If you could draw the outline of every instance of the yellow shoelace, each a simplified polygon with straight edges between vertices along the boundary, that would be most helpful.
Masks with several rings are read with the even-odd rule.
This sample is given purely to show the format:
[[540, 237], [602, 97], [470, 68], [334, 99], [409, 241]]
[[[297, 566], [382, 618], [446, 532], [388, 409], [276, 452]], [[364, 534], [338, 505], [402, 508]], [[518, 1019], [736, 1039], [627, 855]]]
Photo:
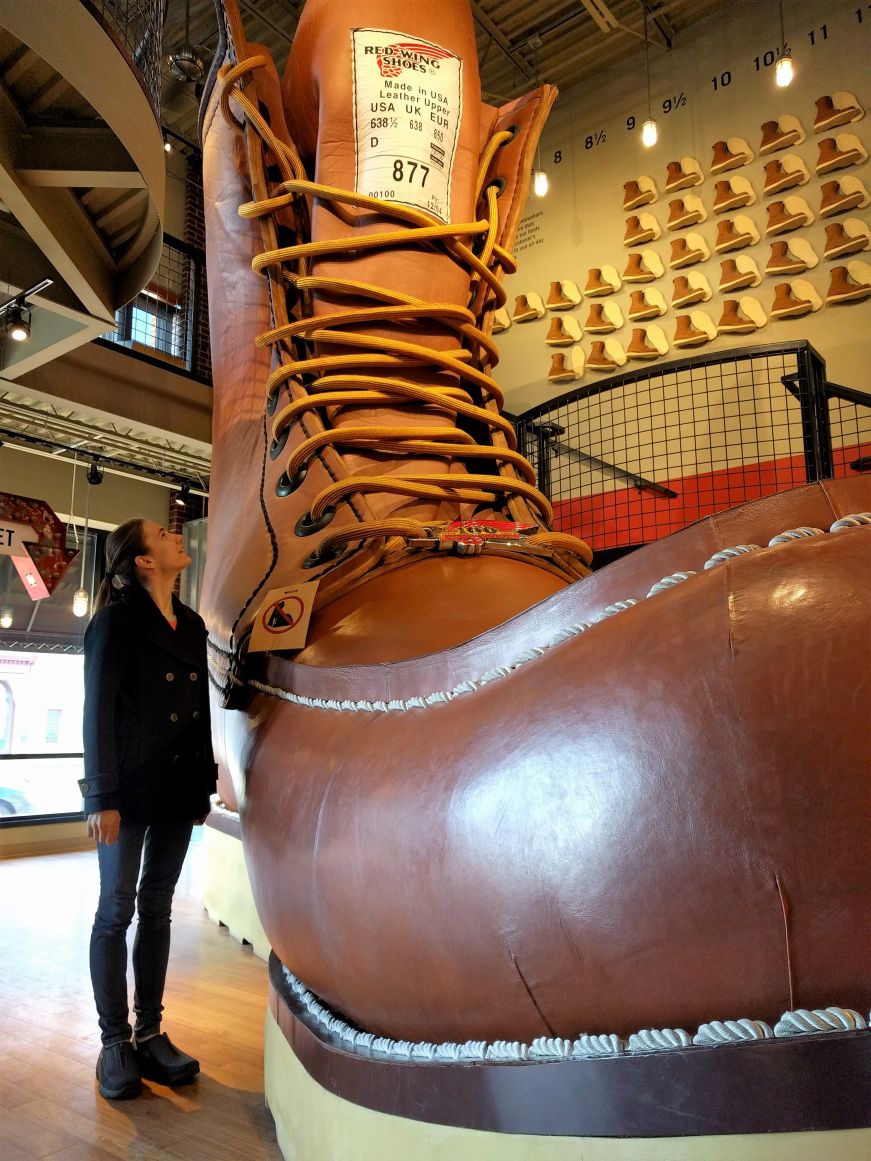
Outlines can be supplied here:
[[[273, 283], [273, 306], [283, 303], [285, 287], [292, 286], [304, 305], [317, 290], [355, 299], [352, 308], [280, 323], [256, 339], [258, 348], [272, 347], [275, 367], [266, 382], [267, 406], [272, 418], [273, 456], [281, 453], [292, 425], [315, 411], [326, 429], [308, 437], [291, 453], [277, 487], [280, 495], [288, 495], [301, 485], [312, 457], [331, 446], [410, 457], [444, 457], [445, 472], [408, 472], [350, 476], [327, 485], [316, 495], [298, 530], [312, 532], [326, 526], [344, 497], [379, 492], [454, 504], [469, 503], [488, 506], [520, 523], [551, 523], [552, 507], [535, 485], [535, 470], [517, 450], [513, 426], [499, 414], [504, 399], [496, 383], [481, 366], [494, 367], [499, 357], [495, 342], [476, 325], [483, 310], [501, 308], [507, 299], [499, 277], [516, 269], [512, 256], [495, 241], [498, 228], [497, 185], [485, 182], [495, 151], [514, 136], [508, 131], [493, 134], [479, 163], [475, 204], [486, 203], [486, 219], [445, 225], [423, 211], [308, 180], [295, 146], [279, 139], [241, 84], [267, 61], [255, 55], [219, 72], [222, 112], [228, 123], [241, 130], [230, 103], [234, 101], [277, 165], [283, 179], [268, 197], [245, 203], [238, 211], [243, 218], [258, 219], [292, 210], [298, 198], [325, 200], [342, 220], [353, 227], [352, 210], [372, 211], [397, 223], [395, 229], [268, 249], [251, 262], [255, 272], [265, 272]], [[447, 255], [471, 272], [470, 307], [431, 302], [357, 280], [310, 275], [311, 259], [415, 245]], [[320, 543], [315, 560], [326, 563], [353, 542], [421, 539], [429, 534], [428, 524], [402, 517], [366, 520], [327, 535]], [[445, 426], [328, 426], [327, 409], [403, 405], [446, 416]], [[536, 551], [560, 556], [552, 561], [569, 580], [588, 574], [590, 548], [577, 537], [542, 529], [531, 536]], [[362, 324], [417, 325], [423, 320], [455, 336], [457, 345], [446, 351], [344, 328]], [[427, 386], [402, 376], [407, 368], [454, 377], [455, 386]], [[297, 357], [293, 340], [348, 349], [348, 353]], [[483, 446], [455, 425], [460, 415], [485, 426], [493, 441]], [[471, 460], [497, 462], [499, 474], [475, 474], [457, 468]], [[278, 393], [286, 383], [292, 400], [278, 410]], [[471, 385], [479, 401], [462, 384]]]

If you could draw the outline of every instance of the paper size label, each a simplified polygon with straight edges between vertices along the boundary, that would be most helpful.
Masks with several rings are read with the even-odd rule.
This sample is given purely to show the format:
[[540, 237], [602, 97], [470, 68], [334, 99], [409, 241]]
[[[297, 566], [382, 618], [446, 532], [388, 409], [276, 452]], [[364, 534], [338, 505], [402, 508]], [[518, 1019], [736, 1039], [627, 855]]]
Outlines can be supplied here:
[[462, 110], [462, 59], [439, 46], [395, 31], [370, 29], [352, 29], [352, 46], [356, 148], [355, 192], [426, 210], [445, 223], [450, 221], [451, 176]]

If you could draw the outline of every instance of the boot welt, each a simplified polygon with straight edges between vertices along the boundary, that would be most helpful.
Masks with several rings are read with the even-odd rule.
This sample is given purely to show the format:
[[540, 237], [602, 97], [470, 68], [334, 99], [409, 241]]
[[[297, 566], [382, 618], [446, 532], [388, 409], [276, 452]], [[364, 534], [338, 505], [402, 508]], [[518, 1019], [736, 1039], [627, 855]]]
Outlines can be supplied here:
[[868, 239], [865, 235], [861, 235], [839, 243], [831, 247], [827, 247], [824, 251], [824, 257], [828, 259], [843, 255], [848, 255], [860, 252], [868, 246]]
[[638, 321], [651, 320], [660, 317], [660, 312], [658, 307], [654, 306], [648, 306], [635, 311], [629, 311], [627, 317], [633, 321]]
[[702, 345], [710, 340], [708, 335], [704, 331], [678, 339], [674, 339], [673, 345], [680, 348], [687, 347], [693, 347]]
[[829, 305], [833, 305], [844, 304], [856, 301], [860, 301], [871, 296], [871, 286], [861, 286], [853, 288], [849, 288], [843, 291], [827, 295], [826, 302]]
[[751, 320], [745, 321], [742, 320], [737, 322], [728, 324], [722, 324], [718, 326], [718, 333], [723, 334], [745, 334], [754, 333], [757, 328], [755, 323]]
[[811, 302], [804, 302], [777, 310], [773, 309], [771, 312], [771, 318], [786, 319], [801, 317], [812, 312], [813, 308]]
[[672, 307], [677, 308], [692, 305], [704, 301], [705, 297], [705, 292], [703, 288], [693, 288], [689, 293], [672, 299]]
[[200, 1070], [199, 1062], [195, 1061], [180, 1066], [176, 1068], [164, 1067], [145, 1057], [140, 1057], [138, 1061], [140, 1072], [143, 1078], [172, 1087], [193, 1083]]
[[764, 195], [769, 196], [786, 189], [792, 188], [801, 184], [804, 175], [799, 171], [795, 171], [786, 173], [773, 181], [766, 184], [764, 188]]
[[833, 216], [861, 205], [862, 199], [861, 193], [857, 192], [846, 195], [837, 201], [825, 206], [821, 206], [820, 213], [821, 217]]
[[723, 292], [751, 287], [754, 284], [755, 276], [752, 271], [743, 274], [738, 278], [728, 281], [721, 282], [718, 289]]
[[801, 260], [796, 260], [777, 265], [769, 264], [766, 268], [766, 274], [771, 276], [784, 275], [788, 275], [804, 273], [808, 268], [807, 264]]
[[862, 155], [857, 150], [850, 150], [850, 151], [831, 158], [817, 165], [816, 170], [817, 174], [825, 174], [841, 168], [847, 168], [859, 163], [863, 160]]
[[605, 360], [600, 362], [587, 359], [587, 368], [591, 371], [601, 373], [605, 373], [618, 369], [615, 361]]

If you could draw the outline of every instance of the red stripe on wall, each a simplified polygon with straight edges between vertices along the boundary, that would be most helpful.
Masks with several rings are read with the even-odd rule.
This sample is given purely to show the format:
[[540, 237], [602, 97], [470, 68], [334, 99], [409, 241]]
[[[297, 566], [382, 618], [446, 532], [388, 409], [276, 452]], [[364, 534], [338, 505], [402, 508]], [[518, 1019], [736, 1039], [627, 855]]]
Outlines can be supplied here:
[[[701, 518], [757, 498], [803, 485], [806, 481], [804, 456], [797, 455], [696, 475], [655, 481], [678, 494], [671, 498], [631, 486], [553, 502], [555, 529], [583, 537], [594, 551], [644, 543], [664, 537]], [[851, 461], [871, 454], [871, 442], [833, 450], [835, 478], [856, 474], [848, 466]]]

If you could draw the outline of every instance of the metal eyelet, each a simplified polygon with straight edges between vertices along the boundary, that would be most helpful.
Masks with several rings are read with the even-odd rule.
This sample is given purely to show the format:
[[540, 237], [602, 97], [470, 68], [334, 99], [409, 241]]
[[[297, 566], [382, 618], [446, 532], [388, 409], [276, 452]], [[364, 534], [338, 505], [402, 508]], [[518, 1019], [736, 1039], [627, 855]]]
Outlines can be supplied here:
[[269, 454], [271, 459], [274, 460], [280, 455], [287, 443], [289, 428], [285, 427], [281, 432], [277, 439], [273, 440], [270, 446]]
[[273, 391], [267, 397], [266, 410], [267, 408], [267, 414], [271, 416], [275, 413], [277, 407], [278, 399], [277, 392]]
[[502, 177], [497, 177], [488, 182], [487, 188], [496, 187], [497, 193], [496, 192], [497, 199], [501, 197], [506, 188], [507, 184], [506, 180]]
[[276, 495], [281, 498], [288, 496], [298, 488], [303, 482], [307, 474], [307, 465], [303, 465], [295, 474], [292, 478], [288, 477], [286, 472], [282, 472], [276, 483]]
[[320, 531], [330, 524], [336, 513], [336, 508], [327, 508], [318, 520], [312, 521], [309, 513], [304, 513], [297, 523], [294, 530], [295, 535], [302, 537], [311, 535]]
[[316, 550], [309, 554], [303, 561], [301, 567], [308, 570], [330, 563], [346, 553], [348, 545], [334, 545], [328, 553], [322, 554], [320, 550]]
[[504, 130], [500, 130], [500, 132], [507, 132], [511, 134], [511, 137], [500, 143], [500, 147], [505, 147], [512, 142], [520, 131], [521, 126], [515, 123], [505, 128]]

